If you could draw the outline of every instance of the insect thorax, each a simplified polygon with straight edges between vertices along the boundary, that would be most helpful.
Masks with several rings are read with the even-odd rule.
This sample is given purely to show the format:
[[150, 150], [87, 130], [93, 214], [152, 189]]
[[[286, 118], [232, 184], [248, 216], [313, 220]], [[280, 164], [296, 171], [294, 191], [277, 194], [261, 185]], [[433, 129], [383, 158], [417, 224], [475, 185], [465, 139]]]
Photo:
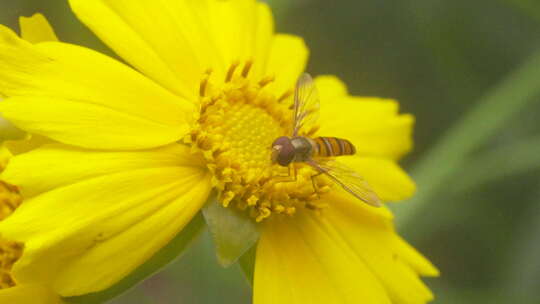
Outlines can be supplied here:
[[293, 161], [296, 162], [304, 162], [308, 160], [313, 156], [315, 147], [314, 144], [309, 138], [305, 137], [296, 137], [292, 138], [291, 142], [295, 150], [295, 156]]

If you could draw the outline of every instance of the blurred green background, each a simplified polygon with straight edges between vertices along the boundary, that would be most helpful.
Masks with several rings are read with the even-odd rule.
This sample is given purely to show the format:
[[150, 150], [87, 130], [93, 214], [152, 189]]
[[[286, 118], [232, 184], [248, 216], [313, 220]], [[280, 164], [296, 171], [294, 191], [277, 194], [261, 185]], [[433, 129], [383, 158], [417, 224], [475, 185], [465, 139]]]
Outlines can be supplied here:
[[[395, 98], [401, 102], [403, 111], [416, 115], [415, 151], [402, 162], [418, 183], [419, 194], [408, 203], [394, 206], [399, 232], [438, 266], [442, 273], [441, 278], [427, 280], [437, 297], [434, 303], [540, 303], [540, 76], [540, 0], [411, 0], [389, 1], [372, 0], [338, 1], [312, 0], [267, 1], [274, 7], [278, 31], [303, 36], [312, 50], [308, 72], [315, 74], [336, 74], [344, 79], [354, 94]], [[223, 269], [217, 265], [207, 233], [184, 256], [142, 284], [116, 299], [111, 303], [250, 303], [250, 290], [238, 267]], [[63, 41], [85, 45], [112, 54], [89, 31], [76, 21], [64, 0], [0, 0], [0, 22], [16, 29], [18, 16], [41, 12], [47, 16]]]

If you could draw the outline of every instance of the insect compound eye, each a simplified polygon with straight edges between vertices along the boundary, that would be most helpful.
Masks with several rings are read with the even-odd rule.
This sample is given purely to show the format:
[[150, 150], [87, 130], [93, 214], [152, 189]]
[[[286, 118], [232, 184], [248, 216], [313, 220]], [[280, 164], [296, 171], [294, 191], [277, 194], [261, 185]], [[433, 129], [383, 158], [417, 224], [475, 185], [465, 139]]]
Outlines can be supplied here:
[[272, 155], [272, 161], [277, 163], [282, 166], [287, 166], [293, 161], [294, 157], [294, 147], [291, 141], [288, 137], [283, 136], [276, 139], [272, 145], [273, 150]]

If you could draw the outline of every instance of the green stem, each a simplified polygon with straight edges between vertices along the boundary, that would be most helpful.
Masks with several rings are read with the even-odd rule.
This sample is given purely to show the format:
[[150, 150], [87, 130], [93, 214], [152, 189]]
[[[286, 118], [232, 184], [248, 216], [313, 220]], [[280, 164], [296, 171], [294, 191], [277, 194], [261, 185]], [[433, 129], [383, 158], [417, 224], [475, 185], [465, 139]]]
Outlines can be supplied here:
[[482, 185], [520, 174], [540, 169], [540, 137], [524, 140], [515, 144], [506, 145], [493, 151], [485, 153], [478, 157], [474, 157], [473, 161], [468, 161], [466, 167], [466, 173], [455, 179], [451, 190], [456, 193], [462, 193], [470, 190]]
[[403, 227], [412, 221], [417, 214], [421, 213], [426, 204], [432, 200], [441, 188], [452, 186], [446, 182], [447, 178], [463, 168], [463, 163], [470, 154], [483, 143], [494, 136], [512, 117], [531, 103], [539, 99], [534, 97], [540, 94], [540, 51], [538, 51], [516, 70], [507, 77], [502, 83], [479, 100], [467, 114], [447, 132], [439, 142], [427, 154], [413, 171], [413, 176], [419, 187], [419, 192], [409, 203], [396, 205], [394, 209], [397, 214], [397, 227]]

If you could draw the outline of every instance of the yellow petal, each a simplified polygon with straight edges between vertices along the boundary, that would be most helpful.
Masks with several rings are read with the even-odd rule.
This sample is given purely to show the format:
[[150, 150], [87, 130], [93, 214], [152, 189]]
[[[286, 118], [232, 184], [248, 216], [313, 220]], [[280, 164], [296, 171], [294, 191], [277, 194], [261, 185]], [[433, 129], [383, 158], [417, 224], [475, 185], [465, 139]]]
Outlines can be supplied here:
[[17, 140], [8, 140], [3, 142], [4, 147], [13, 155], [17, 155], [23, 153], [33, 150], [46, 144], [51, 144], [55, 142], [43, 136], [36, 135], [32, 135], [27, 133], [23, 139]]
[[394, 245], [402, 261], [406, 263], [417, 273], [423, 276], [435, 277], [440, 275], [439, 270], [436, 268], [423, 256], [414, 248], [404, 240], [397, 236], [394, 240]]
[[5, 27], [0, 27], [0, 91], [11, 97], [1, 103], [5, 117], [21, 128], [32, 133], [40, 134], [65, 143], [92, 148], [136, 149], [153, 147], [173, 142], [182, 137], [188, 129], [188, 123], [192, 118], [194, 107], [166, 91], [130, 68], [108, 57], [84, 48], [56, 42], [50, 42], [32, 45], [18, 38], [15, 34]]
[[[193, 7], [195, 12], [207, 11], [200, 14], [206, 17], [210, 31], [209, 38], [213, 40], [217, 48], [220, 53], [226, 68], [228, 64], [236, 60], [240, 61], [254, 59], [256, 62], [262, 59], [255, 57], [256, 54], [255, 49], [268, 48], [273, 32], [265, 30], [261, 32], [257, 30], [260, 25], [271, 23], [267, 18], [271, 18], [267, 8], [261, 11], [263, 4], [259, 4], [256, 0], [236, 0], [226, 1], [206, 0]], [[257, 41], [267, 43], [266, 45], [256, 45]], [[262, 34], [265, 36], [257, 37], [258, 34]], [[184, 1], [184, 3], [189, 3], [189, 1]]]
[[203, 205], [211, 189], [211, 181], [205, 169], [192, 167], [163, 167], [125, 171], [89, 179], [52, 190], [26, 201], [11, 217], [0, 223], [0, 230], [6, 238], [19, 240], [25, 243], [24, 255], [15, 265], [12, 272], [16, 280], [22, 284], [36, 282], [49, 282], [55, 291], [62, 296], [74, 296], [103, 290], [117, 282], [139, 266], [170, 241], [191, 219]]
[[80, 20], [84, 23], [118, 54], [136, 68], [170, 90], [191, 100], [195, 100], [199, 81], [204, 71], [210, 68], [221, 75], [234, 60], [248, 60], [260, 55], [268, 48], [272, 32], [271, 22], [267, 7], [252, 0], [242, 0], [222, 1], [212, 0], [190, 1], [185, 0], [175, 1], [163, 1], [101, 0], [97, 1], [79, 0], [70, 0], [71, 7]]
[[318, 89], [321, 100], [326, 103], [330, 104], [336, 99], [348, 96], [348, 89], [345, 83], [341, 81], [338, 77], [329, 75], [323, 75], [315, 77], [315, 82]]
[[30, 17], [20, 17], [19, 21], [20, 25], [21, 33], [22, 38], [32, 43], [36, 43], [48, 41], [59, 41], [53, 29], [46, 19], [42, 14], [37, 13]]
[[269, 60], [271, 49], [274, 39], [274, 19], [270, 8], [264, 3], [257, 3], [258, 7], [257, 13], [256, 26], [254, 35], [253, 46], [254, 50], [253, 57], [254, 63], [253, 72], [255, 76], [263, 76], [267, 75], [267, 65]]
[[[321, 214], [307, 211], [298, 214], [293, 218], [278, 218], [269, 220], [265, 225], [257, 251], [254, 287], [254, 303], [400, 303], [425, 303], [434, 297], [422, 283], [415, 272], [401, 256], [402, 248], [396, 245], [397, 237], [388, 218], [373, 212], [374, 208], [352, 201], [344, 194], [334, 194], [328, 198], [329, 207], [322, 210]], [[419, 263], [431, 265], [425, 259]], [[415, 258], [424, 259], [419, 254]]]
[[[46, 19], [42, 14], [37, 13], [30, 17], [20, 17], [20, 26], [22, 38], [32, 43], [37, 43], [47, 41], [56, 41], [58, 40], [52, 28]], [[25, 137], [29, 137], [29, 135], [23, 132], [1, 117], [0, 118], [0, 139], [21, 139]], [[35, 140], [30, 141], [26, 140], [15, 140], [10, 142], [16, 145], [29, 146], [29, 143], [34, 144]], [[13, 153], [15, 152], [10, 147], [10, 151]], [[5, 95], [0, 92], [0, 97]]]
[[395, 161], [389, 159], [368, 157], [354, 156], [349, 157], [343, 157], [338, 160], [344, 163], [354, 170], [367, 181], [372, 188], [383, 201], [390, 202], [395, 202], [404, 200], [409, 198], [416, 192], [416, 186], [414, 182]]
[[309, 51], [303, 40], [299, 37], [290, 35], [279, 34], [275, 36], [272, 46], [268, 63], [267, 74], [276, 76], [276, 81], [273, 90], [278, 96], [283, 93], [289, 90], [293, 90], [296, 82], [298, 78], [305, 69], [309, 55]]
[[10, 183], [17, 185], [26, 199], [55, 188], [79, 182], [85, 179], [131, 170], [150, 168], [158, 168], [190, 166], [204, 167], [200, 159], [191, 154], [187, 146], [176, 144], [156, 149], [131, 152], [120, 152], [94, 151], [57, 144], [43, 146], [26, 153], [13, 157], [2, 175], [2, 179]]
[[[419, 274], [437, 275], [437, 271], [430, 262], [417, 253], [413, 254], [406, 249], [401, 238], [396, 234], [390, 221], [382, 218], [378, 219], [370, 214], [372, 208], [360, 205], [341, 193], [329, 198], [333, 204], [322, 212], [322, 216], [311, 216], [324, 231], [330, 235], [336, 241], [352, 250], [370, 268], [372, 272], [384, 286], [393, 303], [405, 303], [415, 304], [425, 303], [434, 298], [432, 294], [419, 278]], [[416, 272], [420, 267], [422, 271]]]
[[300, 304], [306, 303], [319, 304], [331, 303], [335, 304], [346, 303], [354, 304], [359, 303], [391, 303], [384, 288], [371, 271], [353, 251], [337, 241], [333, 240], [331, 235], [325, 233], [309, 215], [299, 213], [293, 218], [273, 218], [266, 222], [259, 242], [256, 255], [254, 281], [254, 304], [272, 304], [277, 303]]
[[58, 295], [56, 294], [50, 289], [42, 285], [20, 285], [10, 288], [4, 289], [0, 289], [0, 303], [27, 304], [59, 304], [63, 303]]
[[13, 123], [26, 131], [47, 136], [61, 142], [83, 147], [102, 149], [141, 149], [159, 146], [179, 140], [187, 132], [185, 127], [180, 127], [176, 130], [171, 126], [163, 125], [100, 106], [75, 102], [38, 97], [13, 97], [0, 104], [0, 111]]
[[333, 136], [349, 139], [356, 146], [358, 155], [392, 158], [396, 160], [412, 149], [412, 131], [414, 123], [414, 116], [398, 113], [398, 103], [394, 101], [371, 97], [358, 97], [348, 96], [346, 87], [338, 78], [331, 76], [323, 76], [316, 79], [317, 86], [319, 90], [321, 99], [321, 115], [320, 119], [321, 127], [319, 134], [323, 136]]

